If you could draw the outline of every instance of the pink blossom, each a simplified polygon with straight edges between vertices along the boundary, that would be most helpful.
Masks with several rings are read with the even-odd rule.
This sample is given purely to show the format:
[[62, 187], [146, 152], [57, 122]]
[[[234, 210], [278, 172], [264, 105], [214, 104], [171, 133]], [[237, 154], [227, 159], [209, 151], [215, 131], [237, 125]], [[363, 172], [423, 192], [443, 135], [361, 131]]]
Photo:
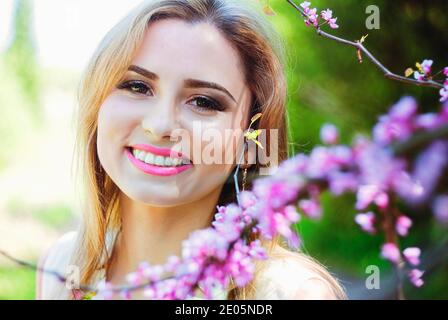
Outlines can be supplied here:
[[389, 198], [388, 194], [384, 192], [380, 192], [376, 197], [374, 202], [380, 209], [384, 209], [388, 207], [389, 205]]
[[147, 279], [151, 281], [159, 281], [162, 276], [164, 271], [163, 267], [159, 265], [154, 265], [156, 266], [151, 266], [149, 267], [144, 269], [142, 273], [145, 279]]
[[276, 173], [277, 174], [281, 176], [300, 175], [305, 173], [306, 168], [308, 164], [308, 156], [303, 154], [299, 154], [295, 156], [287, 159], [280, 164], [279, 168]]
[[299, 177], [290, 176], [288, 179], [274, 179], [276, 178], [268, 179], [258, 179], [254, 181], [253, 188], [253, 193], [269, 207], [275, 209], [283, 207], [296, 198], [298, 192], [302, 186], [304, 180]]
[[408, 96], [404, 96], [395, 104], [392, 107], [388, 114], [390, 115], [392, 119], [397, 120], [411, 120], [417, 113], [418, 106], [416, 101], [415, 98]]
[[306, 1], [302, 2], [300, 5], [304, 10], [305, 13], [308, 13], [310, 9], [309, 10], [309, 6], [312, 4], [310, 2]]
[[316, 200], [308, 199], [304, 199], [300, 201], [299, 202], [299, 207], [303, 212], [305, 215], [313, 219], [317, 219], [321, 218], [322, 212], [321, 213], [321, 208], [319, 204]]
[[252, 192], [248, 191], [241, 191], [239, 195], [240, 197], [240, 204], [244, 210], [252, 206], [256, 203], [257, 199], [256, 197]]
[[323, 10], [321, 13], [321, 17], [326, 21], [330, 20], [332, 17], [332, 10], [328, 9], [327, 10]]
[[375, 142], [382, 144], [388, 144], [392, 142], [407, 139], [412, 133], [414, 129], [413, 121], [417, 111], [417, 103], [414, 98], [406, 96], [400, 99], [391, 109], [388, 114], [381, 116], [378, 123], [374, 126], [373, 133]]
[[[303, 9], [305, 14], [307, 15], [307, 19], [304, 20], [306, 25], [309, 26], [313, 25], [314, 27], [318, 28], [319, 26], [319, 16], [317, 13], [317, 8], [315, 8], [311, 9], [310, 7], [311, 3], [306, 1], [300, 4], [300, 5]], [[328, 9], [326, 10], [322, 10], [320, 15], [324, 21], [329, 24], [331, 28], [335, 29], [339, 27], [338, 26], [336, 22], [338, 18], [333, 18], [332, 14], [332, 10]]]
[[448, 101], [446, 101], [442, 107], [441, 112], [440, 110], [439, 117], [440, 117], [442, 122], [447, 123], [448, 123]]
[[440, 223], [448, 224], [448, 195], [441, 195], [437, 197], [436, 197], [434, 201], [432, 206], [434, 215], [438, 221], [442, 222]]
[[421, 64], [421, 68], [422, 68], [424, 73], [427, 75], [431, 73], [431, 67], [433, 63], [433, 60], [431, 60], [425, 59]]
[[431, 60], [425, 59], [420, 65], [423, 72], [424, 73], [421, 73], [417, 71], [414, 72], [414, 78], [421, 81], [425, 79], [424, 78], [429, 76], [431, 72], [431, 68], [433, 63], [433, 60]]
[[84, 296], [83, 292], [79, 290], [75, 290], [74, 288], [73, 293], [75, 301], [76, 300], [82, 300]]
[[123, 290], [123, 292], [122, 290], [120, 294], [122, 298], [122, 299], [126, 300], [130, 300], [132, 299], [132, 295], [130, 290]]
[[332, 10], [328, 9], [327, 10], [323, 10], [321, 13], [321, 17], [326, 21], [329, 23], [330, 27], [334, 29], [338, 28], [338, 25], [336, 24], [337, 18], [333, 18], [332, 15]]
[[417, 71], [414, 72], [414, 77], [416, 80], [423, 81], [425, 76], [425, 75]]
[[412, 269], [408, 274], [410, 280], [413, 285], [417, 287], [421, 287], [424, 283], [424, 281], [420, 278], [423, 276], [424, 272], [418, 269]]
[[250, 243], [249, 248], [248, 254], [252, 257], [257, 259], [264, 260], [268, 258], [267, 253], [265, 249], [262, 245], [260, 240], [258, 238]]
[[401, 236], [406, 236], [408, 233], [409, 228], [412, 226], [412, 220], [406, 216], [402, 215], [398, 217], [396, 223], [396, 229], [397, 233]]
[[375, 227], [374, 229], [375, 220], [375, 214], [372, 212], [369, 212], [365, 213], [361, 213], [356, 215], [355, 218], [355, 222], [359, 225], [361, 226], [362, 230], [363, 230], [368, 233], [375, 233]]
[[336, 24], [337, 18], [333, 18], [329, 20], [329, 24], [332, 29], [337, 29], [339, 27], [337, 23]]
[[333, 171], [328, 174], [329, 189], [331, 193], [337, 196], [350, 191], [355, 192], [358, 187], [358, 176], [351, 172], [347, 172]]
[[375, 185], [364, 185], [359, 188], [357, 194], [357, 201], [355, 206], [357, 210], [363, 210], [365, 209], [372, 203], [379, 192], [379, 188]]
[[[170, 255], [167, 259], [167, 261], [165, 264], [165, 270], [169, 272], [174, 272], [176, 269], [181, 263], [181, 261], [179, 257], [174, 255]], [[159, 273], [156, 270], [155, 274]]]
[[415, 247], [408, 247], [410, 248], [406, 248], [403, 252], [403, 255], [408, 262], [413, 265], [416, 266], [420, 264], [420, 257], [421, 251], [419, 248]]
[[294, 223], [298, 222], [300, 219], [300, 215], [297, 211], [295, 206], [291, 205], [287, 205], [283, 211], [285, 217], [289, 222]]
[[428, 199], [437, 186], [440, 177], [444, 170], [448, 165], [448, 157], [446, 156], [448, 153], [448, 143], [443, 140], [435, 140], [419, 154], [415, 160], [414, 169], [412, 173], [412, 180], [420, 183], [423, 190], [422, 194], [418, 197], [416, 196], [411, 199], [408, 199], [408, 202], [416, 204], [422, 203]]
[[113, 286], [111, 283], [102, 281], [98, 284], [97, 291], [97, 295], [102, 297], [105, 300], [111, 300], [113, 297], [113, 289], [112, 291]]
[[134, 272], [126, 275], [126, 279], [128, 283], [135, 286], [140, 284], [142, 279], [141, 280], [141, 276], [136, 272]]
[[155, 289], [153, 286], [146, 286], [144, 289], [143, 293], [144, 297], [150, 300], [155, 298], [156, 294]]
[[245, 286], [248, 282], [252, 280], [254, 271], [255, 271], [255, 266], [250, 258], [248, 254], [252, 249], [246, 245], [240, 240], [235, 243], [231, 253], [229, 254], [229, 258], [226, 262], [225, 271], [234, 278], [235, 281], [238, 286]]
[[397, 246], [393, 243], [385, 243], [382, 247], [381, 252], [381, 256], [386, 259], [396, 264], [399, 263], [400, 259], [401, 256], [400, 251]]
[[448, 85], [445, 85], [444, 88], [440, 89], [439, 93], [440, 93], [441, 98], [440, 99], [441, 102], [447, 101], [448, 99]]
[[317, 9], [315, 8], [311, 9], [310, 9], [307, 14], [308, 14], [308, 21], [309, 21], [308, 25], [313, 24], [311, 25], [318, 26], [318, 22], [319, 16], [317, 14]]
[[423, 195], [424, 191], [423, 187], [420, 181], [415, 181], [413, 177], [407, 172], [402, 172], [396, 175], [396, 179], [393, 184], [393, 187], [397, 194], [398, 194], [405, 200], [410, 201], [414, 201], [411, 199], [419, 198]]
[[309, 157], [308, 164], [306, 168], [306, 174], [309, 178], [316, 179], [324, 178], [329, 173], [339, 168], [338, 159], [333, 151], [335, 149], [331, 149], [321, 146], [319, 146], [314, 148]]
[[384, 208], [388, 206], [388, 197], [386, 193], [380, 190], [378, 186], [373, 184], [368, 185], [364, 185], [359, 188], [357, 194], [357, 201], [355, 206], [357, 210], [363, 210], [367, 208], [371, 203], [375, 203], [377, 205], [381, 208]]
[[338, 143], [339, 137], [339, 133], [337, 127], [332, 124], [324, 124], [321, 129], [320, 132], [320, 137], [322, 142], [326, 144], [332, 145]]
[[438, 127], [444, 123], [443, 118], [438, 115], [439, 114], [433, 113], [425, 113], [427, 114], [423, 114], [416, 117], [415, 122], [416, 127], [420, 129], [430, 130]]
[[448, 67], [445, 67], [443, 70], [443, 74], [448, 77]]

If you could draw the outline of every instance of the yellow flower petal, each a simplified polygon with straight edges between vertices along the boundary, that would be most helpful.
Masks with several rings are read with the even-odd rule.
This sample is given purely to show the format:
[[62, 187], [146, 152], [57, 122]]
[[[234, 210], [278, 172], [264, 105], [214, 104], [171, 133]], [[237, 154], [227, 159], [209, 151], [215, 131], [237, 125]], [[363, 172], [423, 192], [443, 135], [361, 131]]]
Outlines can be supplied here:
[[405, 76], [408, 77], [412, 75], [414, 71], [412, 68], [407, 68], [405, 71]]

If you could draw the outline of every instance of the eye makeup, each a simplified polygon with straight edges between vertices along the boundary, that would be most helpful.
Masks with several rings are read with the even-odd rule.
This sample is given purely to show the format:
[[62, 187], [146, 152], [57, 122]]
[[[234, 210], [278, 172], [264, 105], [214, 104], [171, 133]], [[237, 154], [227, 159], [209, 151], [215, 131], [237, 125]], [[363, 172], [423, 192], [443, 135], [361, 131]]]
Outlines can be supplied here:
[[[188, 100], [187, 104], [192, 106], [193, 109], [197, 110], [202, 113], [216, 111], [223, 112], [228, 109], [228, 105], [223, 98], [219, 97], [215, 98], [208, 95], [197, 95], [192, 98]], [[117, 89], [125, 91], [135, 96], [140, 97], [150, 97], [154, 95], [154, 92], [150, 84], [145, 81], [135, 79], [131, 81], [131, 77], [127, 77], [117, 85]]]

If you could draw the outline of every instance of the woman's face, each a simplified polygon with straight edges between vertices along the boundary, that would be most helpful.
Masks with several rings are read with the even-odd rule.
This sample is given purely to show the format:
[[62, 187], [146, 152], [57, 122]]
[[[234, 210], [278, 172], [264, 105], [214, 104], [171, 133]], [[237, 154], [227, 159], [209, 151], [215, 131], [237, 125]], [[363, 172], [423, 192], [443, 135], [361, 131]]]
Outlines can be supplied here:
[[[151, 205], [167, 207], [198, 200], [213, 192], [219, 192], [223, 184], [234, 168], [237, 148], [235, 136], [241, 138], [241, 132], [247, 128], [251, 94], [245, 81], [243, 68], [238, 53], [214, 26], [207, 23], [191, 24], [174, 18], [153, 22], [145, 34], [144, 41], [128, 71], [100, 107], [98, 118], [97, 150], [102, 166], [117, 186], [131, 199]], [[182, 155], [177, 156], [169, 150], [181, 151]]]

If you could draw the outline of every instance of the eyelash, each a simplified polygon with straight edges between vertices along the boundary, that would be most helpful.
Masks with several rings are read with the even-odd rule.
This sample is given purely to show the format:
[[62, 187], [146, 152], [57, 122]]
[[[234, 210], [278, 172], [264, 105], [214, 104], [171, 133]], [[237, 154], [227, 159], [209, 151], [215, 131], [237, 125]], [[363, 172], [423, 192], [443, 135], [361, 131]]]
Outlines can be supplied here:
[[[117, 88], [123, 90], [125, 90], [133, 94], [140, 95], [144, 95], [148, 96], [148, 93], [151, 89], [149, 85], [142, 81], [127, 81], [120, 84]], [[197, 99], [201, 99], [205, 100], [208, 105], [207, 107], [195, 105], [193, 106], [201, 111], [225, 111], [226, 109], [221, 103], [215, 100], [208, 97], [202, 96], [194, 97], [193, 100]], [[140, 90], [144, 89], [144, 92], [140, 92], [132, 89], [138, 87], [136, 86], [140, 86]]]

